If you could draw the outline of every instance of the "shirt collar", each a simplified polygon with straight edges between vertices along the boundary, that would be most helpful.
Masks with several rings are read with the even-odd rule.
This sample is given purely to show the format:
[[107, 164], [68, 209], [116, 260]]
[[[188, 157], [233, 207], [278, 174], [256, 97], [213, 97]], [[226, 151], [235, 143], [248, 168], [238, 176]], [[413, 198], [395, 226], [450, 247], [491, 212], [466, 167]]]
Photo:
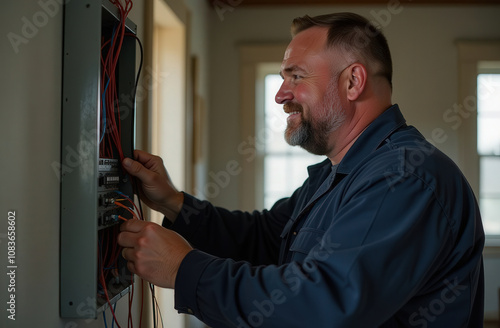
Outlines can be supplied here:
[[406, 124], [406, 122], [397, 104], [394, 104], [386, 110], [379, 116], [365, 129], [346, 154], [339, 164], [337, 171], [338, 173], [349, 174], [352, 168], [356, 165], [364, 158], [381, 146], [382, 143], [395, 131]]

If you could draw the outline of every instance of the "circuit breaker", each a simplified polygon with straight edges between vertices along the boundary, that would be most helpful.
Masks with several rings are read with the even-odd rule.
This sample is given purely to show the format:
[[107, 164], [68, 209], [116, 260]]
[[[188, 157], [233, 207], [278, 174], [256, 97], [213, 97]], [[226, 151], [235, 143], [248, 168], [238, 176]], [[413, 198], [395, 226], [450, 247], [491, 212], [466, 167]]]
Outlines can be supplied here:
[[[60, 289], [60, 315], [65, 318], [93, 318], [131, 291], [134, 277], [128, 270], [116, 241], [121, 221], [132, 218], [130, 207], [134, 196], [132, 182], [121, 166], [121, 157], [132, 157], [134, 145], [136, 69], [136, 25], [128, 19], [123, 20], [123, 15], [116, 5], [107, 0], [74, 0], [65, 2], [64, 13], [64, 23], [61, 162]], [[106, 67], [104, 63], [109, 56], [117, 56], [116, 67]], [[115, 102], [108, 103], [105, 96], [111, 92]]]

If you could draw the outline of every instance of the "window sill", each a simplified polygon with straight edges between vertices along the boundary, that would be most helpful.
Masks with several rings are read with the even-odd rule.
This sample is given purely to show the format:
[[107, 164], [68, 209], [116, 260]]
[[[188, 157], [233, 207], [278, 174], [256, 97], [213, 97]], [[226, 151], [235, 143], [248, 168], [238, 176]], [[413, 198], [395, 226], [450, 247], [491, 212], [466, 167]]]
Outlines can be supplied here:
[[483, 252], [483, 255], [487, 257], [500, 257], [500, 239], [496, 238], [486, 238], [485, 245]]

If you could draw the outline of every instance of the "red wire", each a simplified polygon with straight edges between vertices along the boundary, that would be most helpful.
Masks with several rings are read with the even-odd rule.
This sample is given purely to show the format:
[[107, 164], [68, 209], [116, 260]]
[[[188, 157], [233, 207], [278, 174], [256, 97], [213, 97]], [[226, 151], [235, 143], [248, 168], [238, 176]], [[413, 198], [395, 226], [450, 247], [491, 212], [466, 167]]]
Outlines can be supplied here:
[[[119, 328], [121, 328], [118, 323], [115, 313], [112, 306], [110, 302], [109, 295], [107, 290], [106, 279], [104, 272], [104, 267], [106, 267], [105, 262], [105, 260], [107, 256], [108, 250], [106, 246], [106, 251], [103, 258], [102, 258], [100, 271], [101, 283], [103, 287], [104, 294], [106, 298], [106, 300], [109, 306], [114, 319], [118, 327]], [[98, 253], [98, 254], [102, 254], [99, 248]], [[109, 236], [109, 232], [107, 230], [107, 232]], [[104, 235], [103, 238], [104, 240]]]
[[142, 326], [142, 317], [143, 313], [144, 297], [144, 282], [142, 278], [140, 278], [141, 284], [141, 306], [140, 313], [139, 324], [139, 328], [143, 327]]
[[[133, 4], [131, 0], [125, 0], [125, 6], [118, 0], [109, 0], [119, 9], [120, 17], [120, 22], [114, 32], [112, 44], [111, 39], [102, 43], [101, 50], [101, 63], [102, 67], [101, 78], [101, 101], [104, 92], [104, 99], [103, 103], [107, 112], [101, 111], [101, 121], [103, 120], [103, 116], [106, 115], [106, 125], [99, 131], [103, 131], [104, 136], [99, 148], [99, 152], [100, 156], [105, 156], [109, 158], [114, 158], [113, 145], [120, 160], [124, 159], [123, 150], [121, 144], [121, 124], [119, 102], [116, 80], [116, 70], [125, 34], [126, 24], [126, 19], [132, 8]], [[107, 230], [107, 240], [112, 240], [110, 254], [107, 246], [101, 264], [100, 276], [105, 296], [116, 324], [120, 328], [114, 310], [110, 303], [106, 282], [108, 274], [104, 269], [106, 267], [116, 267], [116, 263], [121, 249], [116, 245], [116, 230], [113, 231], [112, 237]], [[129, 296], [129, 303], [128, 326], [133, 328], [132, 307], [134, 292], [133, 277], [132, 280], [131, 294]], [[134, 218], [137, 218], [134, 212], [126, 206], [120, 203], [115, 202], [116, 205], [124, 208], [131, 213]], [[143, 288], [141, 288], [141, 304], [140, 323], [142, 326], [143, 296]], [[133, 201], [126, 197], [134, 206], [138, 213], [137, 207]], [[103, 56], [103, 53], [106, 47], [108, 47], [107, 55]]]

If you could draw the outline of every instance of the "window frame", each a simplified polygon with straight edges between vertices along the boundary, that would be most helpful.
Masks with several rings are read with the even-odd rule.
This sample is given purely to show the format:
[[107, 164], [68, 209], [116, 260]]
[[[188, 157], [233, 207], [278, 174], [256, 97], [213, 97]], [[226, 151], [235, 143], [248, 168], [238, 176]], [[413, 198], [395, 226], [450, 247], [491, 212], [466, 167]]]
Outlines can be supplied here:
[[[456, 43], [458, 50], [459, 78], [459, 90], [458, 94], [459, 100], [467, 99], [473, 96], [476, 101], [470, 103], [476, 107], [470, 109], [474, 114], [464, 120], [457, 130], [459, 143], [459, 165], [467, 178], [479, 202], [480, 166], [480, 157], [477, 151], [477, 77], [480, 72], [479, 67], [480, 62], [495, 61], [500, 61], [500, 41], [479, 41], [461, 40]], [[496, 235], [487, 235], [485, 247], [490, 248], [489, 252], [494, 251], [500, 254], [500, 236]]]
[[240, 120], [240, 138], [241, 142], [238, 150], [241, 160], [241, 181], [239, 187], [239, 193], [245, 197], [240, 197], [239, 204], [239, 209], [252, 211], [257, 208], [263, 208], [263, 179], [258, 177], [263, 177], [263, 159], [262, 152], [259, 152], [258, 147], [260, 143], [259, 134], [260, 127], [256, 125], [256, 106], [264, 106], [264, 102], [263, 87], [257, 85], [257, 80], [259, 72], [259, 67], [269, 64], [281, 63], [286, 49], [289, 43], [287, 42], [268, 44], [243, 44], [238, 47], [240, 62], [240, 110], [239, 114]]

